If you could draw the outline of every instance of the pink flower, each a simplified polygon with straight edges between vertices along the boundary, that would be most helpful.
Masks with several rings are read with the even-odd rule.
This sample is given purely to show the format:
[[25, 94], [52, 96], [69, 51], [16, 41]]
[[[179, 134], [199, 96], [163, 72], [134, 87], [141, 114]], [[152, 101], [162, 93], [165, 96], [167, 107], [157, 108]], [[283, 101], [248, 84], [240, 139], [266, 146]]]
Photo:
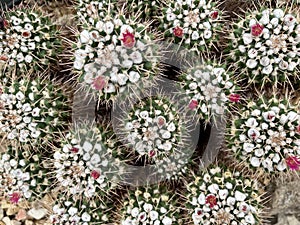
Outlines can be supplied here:
[[182, 37], [183, 35], [183, 29], [180, 27], [178, 26], [173, 29], [173, 34], [177, 37]]
[[96, 77], [93, 82], [93, 86], [96, 90], [100, 91], [106, 87], [107, 83], [107, 82], [104, 76], [98, 76], [100, 77]]
[[264, 26], [259, 24], [258, 22], [257, 24], [256, 24], [252, 26], [251, 27], [251, 34], [256, 37], [261, 35], [263, 31], [264, 27]]
[[8, 57], [4, 55], [1, 55], [0, 58], [1, 61], [7, 61], [8, 59]]
[[76, 153], [80, 152], [79, 151], [79, 149], [75, 147], [74, 146], [71, 150], [71, 152]]
[[211, 194], [207, 196], [206, 199], [206, 204], [209, 204], [209, 207], [212, 208], [216, 205], [217, 205], [217, 200], [215, 196]]
[[19, 193], [15, 192], [9, 196], [10, 198], [10, 202], [16, 204], [18, 203], [21, 197]]
[[215, 20], [216, 19], [217, 19], [219, 14], [218, 11], [213, 11], [212, 13], [211, 11], [210, 17]]
[[189, 108], [192, 110], [196, 109], [198, 106], [198, 101], [196, 100], [191, 100], [191, 102], [189, 104]]
[[149, 153], [150, 158], [151, 157], [154, 157], [156, 154], [155, 150], [151, 150]]
[[120, 40], [122, 41], [124, 46], [127, 48], [132, 48], [135, 44], [135, 38], [133, 33], [130, 33], [127, 29], [125, 33], [123, 33], [123, 39]]
[[98, 171], [94, 170], [91, 172], [91, 176], [95, 179], [98, 179], [100, 177], [100, 173]]
[[288, 156], [290, 157], [286, 158], [286, 163], [291, 170], [299, 170], [300, 166], [300, 159], [296, 156]]
[[241, 96], [238, 94], [230, 94], [229, 99], [231, 102], [238, 103], [240, 100]]

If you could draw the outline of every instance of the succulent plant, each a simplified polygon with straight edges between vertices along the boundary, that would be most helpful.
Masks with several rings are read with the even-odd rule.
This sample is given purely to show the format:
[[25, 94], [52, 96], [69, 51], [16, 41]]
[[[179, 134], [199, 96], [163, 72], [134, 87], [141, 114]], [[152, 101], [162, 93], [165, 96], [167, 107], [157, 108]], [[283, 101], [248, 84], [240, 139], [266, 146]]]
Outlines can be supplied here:
[[132, 106], [132, 108], [125, 119], [123, 118], [124, 133], [121, 135], [126, 138], [125, 142], [128, 143], [128, 147], [133, 148], [132, 150], [140, 157], [145, 157], [155, 162], [157, 159], [161, 159], [168, 156], [176, 151], [181, 146], [184, 132], [184, 122], [182, 117], [181, 119], [177, 109], [172, 105], [172, 101], [165, 97], [156, 96], [144, 100]]
[[9, 200], [12, 204], [17, 204], [25, 200], [32, 201], [38, 198], [44, 194], [49, 190], [51, 183], [49, 176], [49, 167], [47, 164], [47, 159], [46, 155], [42, 152], [38, 152], [29, 145], [22, 145], [22, 147], [19, 147], [11, 145], [1, 145], [0, 152], [0, 195]]
[[156, 225], [160, 224], [167, 225], [171, 225], [181, 224], [181, 220], [178, 216], [177, 200], [175, 195], [170, 191], [165, 188], [153, 186], [153, 187], [148, 186], [144, 188], [138, 188], [135, 190], [128, 191], [127, 195], [122, 204], [121, 215], [121, 219], [120, 224], [125, 225], [135, 224], [140, 225], [146, 225], [151, 224]]
[[182, 46], [186, 49], [200, 54], [210, 50], [218, 40], [219, 36], [217, 31], [221, 31], [221, 11], [216, 6], [216, 2], [208, 0], [203, 0], [185, 1], [177, 0], [175, 1], [170, 1], [167, 5], [163, 7], [159, 16], [159, 23], [160, 21], [159, 29], [164, 35], [165, 40], [178, 45]]
[[132, 19], [128, 19], [121, 15], [113, 17], [108, 17], [104, 20], [99, 20], [94, 26], [83, 30], [79, 35], [75, 53], [74, 69], [79, 75], [78, 80], [87, 89], [98, 95], [101, 100], [113, 100], [118, 93], [133, 87], [137, 88], [135, 84], [144, 78], [150, 78], [157, 74], [157, 46], [153, 45], [154, 35], [147, 32], [147, 25], [138, 22], [138, 18]]
[[261, 9], [263, 10], [248, 13], [246, 17], [240, 19], [238, 23], [234, 24], [232, 33], [230, 37], [231, 41], [229, 48], [228, 61], [234, 64], [240, 75], [244, 79], [250, 84], [255, 84], [262, 89], [265, 84], [274, 85], [287, 85], [292, 86], [297, 83], [299, 76], [296, 71], [299, 66], [300, 26], [299, 21], [295, 16], [287, 12], [287, 9], [275, 8], [277, 9]]
[[50, 19], [36, 11], [26, 8], [24, 8], [6, 12], [2, 22], [3, 25], [0, 31], [1, 44], [0, 49], [0, 63], [5, 64], [22, 72], [31, 70], [32, 69], [37, 71], [49, 68], [51, 62], [53, 62], [61, 48], [61, 42], [58, 36], [59, 33], [55, 25], [51, 23]]
[[215, 121], [216, 117], [225, 117], [225, 115], [229, 110], [229, 106], [240, 101], [241, 97], [238, 91], [239, 91], [233, 78], [233, 74], [226, 67], [226, 65], [221, 65], [216, 63], [212, 63], [208, 62], [208, 63], [203, 64], [192, 67], [190, 67], [179, 76], [180, 84], [182, 91], [186, 94], [187, 98], [186, 102], [189, 102], [188, 109], [194, 111], [199, 116], [199, 120], [203, 120], [207, 122], [211, 122]]
[[37, 144], [41, 147], [51, 141], [60, 130], [64, 128], [64, 124], [69, 118], [69, 107], [70, 101], [68, 98], [68, 92], [64, 88], [64, 87], [49, 81], [39, 79], [31, 80], [27, 78], [23, 78], [18, 81], [6, 82], [1, 90], [0, 99], [1, 106], [0, 109], [0, 119], [1, 129], [0, 134], [2, 138], [20, 143], [30, 143], [32, 146]]
[[67, 198], [67, 196], [59, 196], [59, 197], [55, 205], [53, 206], [52, 213], [50, 216], [50, 221], [54, 224], [58, 224], [62, 225], [69, 224], [83, 225], [96, 224], [111, 224], [112, 219], [113, 215], [112, 208], [112, 203], [108, 201], [104, 202], [95, 199], [85, 200], [81, 201], [76, 198]]
[[86, 124], [79, 124], [63, 139], [61, 148], [57, 149], [53, 155], [52, 164], [53, 164], [55, 180], [57, 187], [62, 187], [61, 192], [67, 195], [78, 196], [85, 199], [90, 198], [99, 198], [100, 200], [105, 196], [109, 195], [110, 191], [117, 186], [119, 179], [122, 174], [122, 169], [118, 161], [113, 157], [113, 153], [117, 151], [118, 143], [114, 138], [113, 132], [106, 125]]
[[279, 172], [286, 172], [290, 170], [299, 170], [300, 166], [300, 117], [299, 106], [292, 105], [289, 101], [289, 99], [279, 99], [275, 97], [268, 99], [261, 97], [259, 99], [251, 101], [244, 107], [239, 115], [233, 118], [232, 123], [229, 123], [226, 137], [228, 148], [235, 158], [245, 166], [253, 170], [261, 169], [267, 174]]
[[203, 171], [199, 172], [199, 175], [195, 175], [193, 181], [187, 184], [187, 191], [184, 197], [185, 197], [186, 201], [183, 206], [189, 214], [187, 223], [196, 225], [203, 224], [230, 224], [234, 225], [243, 224], [260, 224], [261, 204], [261, 200], [257, 181], [247, 178], [242, 178], [242, 174], [239, 171], [233, 172], [223, 167], [213, 165]]

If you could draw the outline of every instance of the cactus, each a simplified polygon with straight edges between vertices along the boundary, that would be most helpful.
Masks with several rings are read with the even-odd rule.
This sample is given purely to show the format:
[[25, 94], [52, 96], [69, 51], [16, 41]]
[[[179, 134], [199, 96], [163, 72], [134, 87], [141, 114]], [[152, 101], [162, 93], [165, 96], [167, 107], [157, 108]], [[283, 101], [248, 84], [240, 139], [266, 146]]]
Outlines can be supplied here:
[[230, 36], [231, 42], [228, 48], [228, 62], [233, 63], [241, 77], [246, 80], [249, 84], [253, 84], [263, 90], [266, 84], [277, 86], [293, 86], [299, 79], [299, 75], [297, 75], [297, 69], [299, 66], [299, 50], [300, 38], [299, 34], [300, 30], [299, 20], [293, 15], [287, 12], [287, 9], [275, 8], [277, 9], [263, 9], [259, 11], [251, 12], [244, 18], [240, 18], [239, 22], [233, 25], [233, 30]]
[[212, 165], [204, 171], [199, 172], [199, 175], [194, 175], [194, 180], [187, 185], [187, 190], [184, 197], [185, 201], [183, 201], [184, 205], [182, 205], [188, 214], [188, 220], [185, 224], [193, 224], [197, 225], [202, 224], [248, 224], [246, 225], [255, 224], [261, 224], [260, 215], [261, 214], [262, 200], [259, 195], [258, 186], [257, 181], [242, 177], [240, 171], [232, 172], [224, 167]]
[[52, 161], [57, 187], [62, 187], [61, 191], [67, 195], [75, 196], [79, 195], [80, 197], [85, 199], [90, 198], [99, 198], [100, 200], [105, 196], [109, 195], [110, 191], [117, 186], [118, 180], [122, 174], [122, 169], [115, 158], [113, 158], [113, 153], [118, 149], [118, 143], [114, 138], [112, 131], [105, 125], [88, 124], [78, 125], [63, 138], [61, 148], [57, 149], [53, 155]]
[[250, 170], [256, 170], [260, 169], [264, 171], [266, 175], [281, 172], [287, 172], [291, 170], [298, 170], [300, 166], [300, 144], [299, 140], [300, 136], [300, 117], [299, 106], [292, 105], [288, 99], [281, 99], [275, 97], [268, 99], [262, 96], [258, 99], [253, 101], [249, 101], [248, 105], [243, 108], [241, 114], [233, 118], [232, 122], [228, 126], [226, 137], [228, 148], [235, 158]]
[[226, 68], [226, 65], [221, 65], [212, 61], [207, 63], [203, 64], [192, 67], [190, 67], [179, 76], [181, 88], [186, 95], [187, 100], [185, 101], [190, 104], [186, 107], [190, 110], [195, 112], [199, 118], [199, 120], [204, 120], [206, 123], [215, 121], [216, 117], [220, 116], [224, 118], [226, 113], [228, 113], [231, 105], [240, 101], [241, 96], [237, 93], [239, 91], [233, 78], [233, 76], [229, 69]]
[[147, 32], [147, 26], [138, 22], [138, 18], [132, 19], [128, 19], [121, 15], [98, 21], [95, 26], [83, 30], [79, 35], [75, 53], [74, 69], [78, 76], [78, 81], [82, 83], [85, 89], [94, 93], [103, 101], [114, 100], [117, 94], [129, 88], [136, 88], [136, 83], [144, 78], [153, 77], [157, 72], [157, 46], [153, 45], [154, 35]]
[[58, 36], [59, 33], [54, 24], [52, 24], [49, 18], [34, 10], [25, 8], [6, 12], [4, 15], [3, 22], [4, 25], [0, 31], [0, 38], [2, 41], [0, 48], [0, 63], [16, 69], [21, 72], [32, 70], [32, 69], [36, 71], [47, 69], [49, 68], [51, 63], [55, 60], [61, 47], [61, 42]]
[[160, 21], [159, 29], [164, 35], [165, 40], [184, 47], [184, 48], [197, 54], [201, 54], [209, 52], [218, 40], [219, 36], [218, 31], [221, 31], [222, 26], [221, 25], [222, 12], [216, 6], [217, 3], [207, 0], [183, 1], [178, 0], [176, 1], [172, 1], [162, 8], [161, 13], [159, 16], [159, 23]]

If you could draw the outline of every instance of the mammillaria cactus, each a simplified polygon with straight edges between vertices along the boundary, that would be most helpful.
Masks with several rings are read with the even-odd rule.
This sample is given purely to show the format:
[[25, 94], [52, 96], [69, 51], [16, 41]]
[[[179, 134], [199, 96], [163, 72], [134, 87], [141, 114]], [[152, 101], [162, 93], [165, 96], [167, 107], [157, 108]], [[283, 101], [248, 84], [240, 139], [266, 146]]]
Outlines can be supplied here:
[[64, 225], [67, 224], [85, 225], [96, 224], [111, 224], [113, 215], [112, 211], [111, 202], [102, 202], [98, 200], [92, 199], [88, 201], [81, 201], [77, 199], [72, 198], [68, 198], [65, 196], [61, 196], [57, 199], [59, 199], [53, 207], [52, 213], [50, 216], [50, 221], [54, 224]]
[[216, 3], [209, 0], [205, 0], [185, 1], [178, 0], [174, 1], [170, 1], [167, 5], [162, 8], [162, 13], [159, 17], [160, 25], [159, 30], [163, 32], [165, 39], [175, 44], [182, 46], [188, 50], [194, 51], [198, 54], [205, 53], [211, 49], [218, 40], [218, 35], [217, 31], [221, 30], [221, 11], [216, 8]]
[[121, 221], [120, 221], [122, 225], [128, 225], [132, 224], [145, 225], [151, 224], [156, 225], [160, 224], [165, 225], [171, 225], [181, 224], [181, 220], [178, 216], [178, 209], [176, 203], [176, 199], [173, 193], [167, 190], [160, 187], [147, 187], [145, 188], [137, 188], [136, 190], [128, 191], [126, 199], [122, 202], [121, 217]]
[[228, 55], [228, 60], [234, 63], [238, 70], [242, 78], [246, 79], [249, 84], [254, 83], [261, 88], [263, 88], [265, 84], [281, 85], [285, 84], [292, 85], [296, 84], [299, 77], [297, 74], [297, 70], [300, 62], [299, 58], [300, 28], [299, 21], [295, 16], [279, 8], [274, 9], [265, 9], [260, 11], [250, 12], [245, 18], [241, 18], [239, 22], [234, 25], [234, 29], [230, 38], [232, 42], [229, 47], [230, 51]]
[[261, 97], [256, 101], [249, 101], [248, 105], [243, 110], [240, 115], [236, 116], [228, 127], [227, 136], [227, 140], [229, 151], [233, 154], [235, 158], [249, 168], [255, 169], [261, 169], [268, 173], [292, 170], [298, 170], [300, 167], [300, 115], [299, 108], [293, 105], [287, 100], [278, 99], [274, 97], [270, 99]]
[[240, 172], [231, 172], [230, 170], [217, 166], [210, 166], [207, 170], [199, 173], [199, 175], [194, 177], [194, 180], [187, 185], [187, 189], [186, 198], [188, 203], [183, 206], [188, 212], [189, 215], [188, 224], [193, 224], [197, 225], [202, 224], [230, 224], [234, 225], [243, 224], [260, 224], [259, 213], [260, 215], [261, 202], [258, 191], [257, 182], [249, 179], [242, 178]]
[[63, 128], [63, 124], [69, 119], [70, 102], [68, 94], [64, 87], [46, 80], [37, 79], [31, 80], [27, 78], [24, 78], [18, 81], [12, 81], [12, 84], [7, 83], [2, 88], [0, 99], [1, 106], [0, 111], [1, 136], [4, 138], [21, 143], [25, 143], [38, 144], [42, 146], [52, 140], [57, 133]]
[[0, 195], [5, 198], [6, 198], [12, 203], [17, 204], [24, 200], [31, 201], [41, 196], [46, 193], [49, 189], [51, 183], [49, 179], [49, 167], [47, 166], [46, 155], [41, 152], [37, 152], [29, 145], [22, 145], [22, 147], [18, 147], [10, 145], [1, 145], [0, 152]]
[[217, 116], [224, 117], [225, 113], [229, 111], [228, 106], [233, 103], [239, 102], [241, 97], [237, 92], [237, 87], [231, 73], [229, 71], [224, 65], [219, 65], [215, 63], [209, 63], [189, 68], [179, 76], [180, 81], [180, 85], [183, 91], [186, 95], [188, 99], [187, 102], [189, 102], [188, 108], [193, 111], [194, 110], [201, 120], [205, 120], [207, 122], [214, 122]]
[[99, 197], [100, 199], [104, 196], [108, 195], [112, 188], [117, 186], [118, 179], [122, 174], [122, 169], [117, 160], [113, 158], [113, 153], [118, 149], [118, 143], [114, 138], [111, 130], [103, 125], [91, 125], [86, 124], [76, 126], [72, 132], [68, 133], [62, 141], [62, 147], [56, 150], [53, 155], [53, 159], [54, 172], [57, 185], [66, 189], [60, 190], [65, 194], [74, 196], [78, 195], [85, 199]]
[[2, 41], [0, 47], [0, 64], [8, 64], [8, 66], [16, 67], [18, 71], [28, 71], [32, 69], [37, 70], [49, 68], [50, 64], [57, 56], [57, 54], [60, 50], [61, 46], [61, 42], [58, 36], [58, 31], [55, 25], [52, 24], [49, 18], [44, 16], [34, 10], [24, 8], [6, 12], [3, 19], [3, 26], [0, 31], [0, 37]]
[[136, 88], [135, 84], [144, 78], [154, 77], [157, 71], [157, 51], [153, 41], [155, 36], [147, 31], [147, 25], [138, 22], [138, 18], [132, 19], [128, 19], [121, 15], [113, 17], [108, 17], [104, 20], [99, 20], [94, 26], [83, 30], [80, 34], [75, 53], [74, 69], [78, 72], [79, 76], [78, 80], [83, 83], [84, 87], [97, 93], [102, 100], [113, 100], [118, 93], [123, 91], [132, 86]]

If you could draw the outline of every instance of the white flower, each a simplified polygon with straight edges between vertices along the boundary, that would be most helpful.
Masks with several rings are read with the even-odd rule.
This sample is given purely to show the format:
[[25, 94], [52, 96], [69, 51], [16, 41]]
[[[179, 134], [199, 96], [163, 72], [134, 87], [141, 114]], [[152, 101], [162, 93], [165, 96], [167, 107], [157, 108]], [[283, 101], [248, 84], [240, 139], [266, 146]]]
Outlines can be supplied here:
[[282, 161], [276, 166], [279, 171], [284, 171], [286, 168], [286, 163], [285, 165], [284, 161]]
[[172, 121], [168, 126], [167, 129], [168, 131], [172, 132], [176, 130], [176, 126], [175, 125]]
[[19, 91], [16, 95], [16, 98], [21, 101], [25, 98], [24, 94], [23, 93]]
[[78, 211], [78, 209], [74, 207], [70, 207], [68, 211], [68, 212], [71, 216], [75, 215]]
[[263, 74], [271, 74], [273, 70], [273, 66], [271, 65], [268, 66], [263, 68], [262, 71]]
[[288, 116], [287, 116], [283, 114], [284, 115], [281, 115], [280, 119], [280, 123], [283, 124], [285, 124], [288, 120]]
[[228, 194], [229, 193], [227, 189], [222, 189], [218, 191], [220, 192], [219, 193], [220, 199], [222, 199], [223, 200], [227, 198]]
[[149, 115], [148, 111], [141, 111], [140, 113], [140, 117], [143, 119], [147, 119], [149, 116]]
[[258, 149], [256, 149], [255, 152], [255, 156], [260, 157], [264, 155], [264, 150], [260, 148]]
[[146, 220], [147, 218], [147, 216], [145, 212], [141, 212], [138, 217], [140, 222], [141, 220], [142, 222]]
[[159, 215], [158, 212], [154, 211], [151, 211], [149, 214], [150, 218], [152, 221], [157, 220]]
[[227, 198], [227, 201], [226, 201], [229, 206], [234, 206], [236, 201], [236, 199], [235, 198], [230, 196], [230, 197]]
[[34, 117], [38, 117], [40, 114], [41, 109], [37, 107], [33, 109], [32, 112], [32, 116]]
[[86, 212], [84, 212], [81, 217], [83, 221], [88, 222], [91, 220], [91, 216]]
[[261, 162], [260, 162], [259, 158], [255, 157], [251, 157], [250, 162], [250, 164], [254, 167], [259, 167]]
[[150, 212], [153, 208], [153, 206], [151, 204], [145, 203], [143, 207], [146, 212]]
[[206, 198], [204, 194], [202, 193], [201, 193], [198, 198], [198, 203], [202, 205], [204, 205], [206, 202]]
[[274, 16], [278, 18], [282, 18], [284, 15], [284, 14], [283, 10], [279, 9], [275, 9], [273, 12]]
[[25, 58], [25, 62], [30, 63], [33, 61], [33, 57], [30, 55], [26, 55]]
[[200, 37], [198, 32], [197, 31], [193, 31], [192, 36], [191, 34], [191, 39], [194, 40], [198, 40], [199, 38]]
[[82, 60], [77, 60], [77, 58], [74, 62], [73, 67], [77, 70], [81, 70], [84, 66], [84, 61]]
[[289, 65], [289, 63], [283, 60], [281, 60], [279, 64], [279, 68], [282, 70], [284, 70], [288, 69]]
[[246, 63], [246, 66], [251, 69], [253, 69], [257, 66], [258, 62], [256, 60], [252, 59], [248, 59]]
[[249, 129], [247, 133], [249, 138], [252, 140], [256, 140], [260, 135], [260, 132], [257, 130], [253, 128]]
[[89, 32], [87, 30], [83, 30], [80, 35], [80, 42], [83, 44], [88, 43], [90, 39], [90, 37]]
[[119, 85], [126, 85], [126, 83], [128, 79], [128, 77], [124, 74], [117, 74], [117, 81]]
[[108, 93], [112, 93], [116, 91], [115, 86], [113, 84], [109, 83], [108, 84], [105, 88], [105, 92]]
[[86, 141], [85, 141], [82, 147], [86, 152], [90, 152], [93, 148], [93, 146], [90, 142]]
[[253, 38], [251, 34], [250, 33], [247, 33], [243, 34], [243, 38], [242, 36], [244, 44], [246, 45], [250, 44], [253, 40]]
[[140, 78], [140, 74], [139, 73], [134, 71], [130, 71], [129, 74], [129, 81], [133, 83], [136, 83]]
[[243, 145], [243, 149], [248, 153], [252, 152], [255, 146], [253, 145], [255, 144], [249, 143], [244, 143]]
[[245, 201], [246, 197], [247, 197], [246, 194], [243, 193], [237, 190], [236, 192], [235, 190], [235, 198], [237, 201], [241, 201], [241, 202]]
[[172, 219], [168, 217], [164, 217], [164, 219], [162, 221], [163, 224], [166, 225], [171, 225], [172, 223]]
[[111, 34], [113, 32], [114, 28], [114, 24], [110, 21], [106, 22], [103, 26], [103, 29], [106, 34]]
[[275, 112], [271, 111], [267, 112], [263, 112], [262, 115], [265, 121], [270, 122], [274, 121], [276, 119], [275, 114]]
[[288, 116], [288, 120], [292, 122], [296, 121], [300, 116], [300, 115], [293, 111], [291, 111], [286, 115]]
[[212, 31], [208, 30], [205, 30], [203, 34], [204, 38], [207, 39], [211, 38], [212, 34]]
[[245, 216], [245, 220], [247, 223], [254, 224], [256, 223], [254, 216], [251, 214], [249, 214]]
[[251, 59], [256, 58], [257, 54], [258, 56], [258, 51], [255, 49], [250, 49], [248, 52], [249, 59], [250, 57]]
[[249, 127], [254, 128], [258, 126], [258, 123], [255, 118], [249, 118], [245, 123], [247, 127]]
[[270, 63], [270, 59], [266, 56], [262, 57], [260, 60], [260, 64], [265, 67], [269, 65]]
[[143, 59], [141, 53], [139, 51], [135, 51], [130, 54], [130, 58], [132, 59], [135, 64], [139, 64], [142, 63]]
[[140, 212], [139, 213], [139, 208], [136, 207], [131, 210], [131, 214], [133, 217], [137, 217]]
[[211, 192], [209, 193], [216, 194], [217, 194], [218, 189], [219, 191], [219, 186], [216, 184], [211, 184], [210, 187], [209, 185], [207, 189]]

